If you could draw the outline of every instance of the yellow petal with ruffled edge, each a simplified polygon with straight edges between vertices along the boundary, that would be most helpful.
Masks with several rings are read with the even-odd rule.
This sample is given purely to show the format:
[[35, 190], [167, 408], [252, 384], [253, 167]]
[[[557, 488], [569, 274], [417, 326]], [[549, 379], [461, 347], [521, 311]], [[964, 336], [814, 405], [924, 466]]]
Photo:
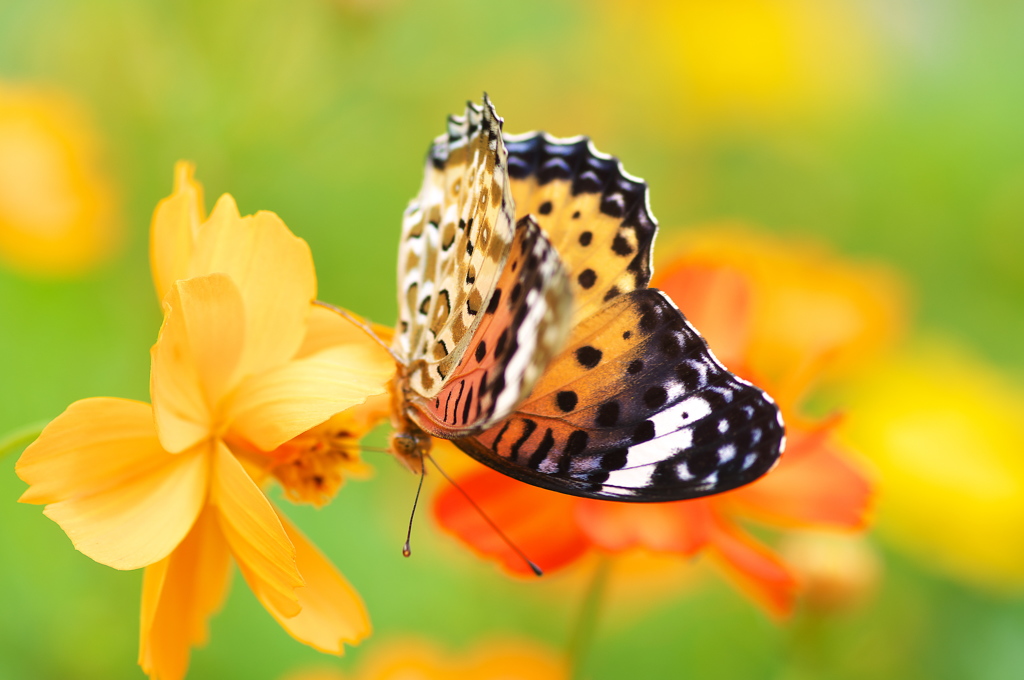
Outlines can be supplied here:
[[190, 163], [180, 160], [175, 167], [174, 189], [172, 194], [160, 201], [153, 215], [150, 232], [150, 265], [158, 297], [162, 301], [175, 281], [187, 277], [195, 239], [203, 219], [203, 188], [194, 178], [195, 167]]
[[371, 633], [371, 625], [364, 604], [356, 591], [330, 562], [298, 529], [282, 516], [281, 520], [296, 550], [297, 564], [307, 585], [295, 590], [301, 609], [297, 615], [288, 617], [275, 610], [271, 603], [263, 602], [269, 612], [296, 639], [322, 652], [341, 655], [344, 651], [344, 644], [356, 645]]
[[218, 441], [215, 447], [210, 501], [217, 506], [220, 527], [240, 568], [250, 587], [260, 600], [286, 617], [297, 615], [300, 608], [294, 589], [304, 583], [296, 565], [296, 551], [271, 504], [225, 445]]
[[119, 399], [91, 399], [77, 402], [55, 419], [25, 452], [17, 465], [18, 475], [32, 486], [20, 500], [32, 503], [48, 503], [44, 513], [60, 525], [78, 550], [96, 561], [118, 569], [135, 569], [159, 561], [175, 548], [190, 529], [206, 497], [207, 467], [200, 452], [194, 450], [174, 457], [158, 445], [150, 408], [145, 404]]
[[157, 342], [152, 351], [151, 394], [155, 419], [161, 443], [168, 451], [179, 452], [213, 435], [216, 428], [218, 406], [225, 393], [232, 388], [239, 355], [242, 351], [244, 334], [244, 311], [241, 293], [233, 281], [223, 273], [179, 281], [172, 286], [165, 303], [167, 311]]
[[292, 358], [300, 346], [306, 331], [305, 323], [316, 294], [316, 281], [311, 253], [305, 241], [293, 235], [275, 214], [264, 211], [242, 219], [229, 195], [220, 200], [198, 237], [190, 269], [192, 277], [218, 272], [227, 274], [236, 282], [245, 302], [246, 344], [240, 364], [240, 375], [262, 372]]
[[188, 535], [171, 555], [146, 569], [143, 584], [140, 630], [139, 664], [146, 673], [162, 680], [179, 680], [185, 676], [192, 647], [204, 645], [208, 638], [208, 618], [221, 607], [229, 585], [230, 569], [230, 554], [219, 528], [216, 512], [208, 507], [199, 517]]
[[231, 423], [231, 433], [250, 442], [262, 451], [271, 451], [290, 439], [325, 421], [336, 413], [361, 403], [370, 396], [384, 393], [395, 369], [394, 361], [371, 346], [364, 344], [332, 348], [307, 358], [290, 362], [242, 381], [226, 408], [226, 417]]

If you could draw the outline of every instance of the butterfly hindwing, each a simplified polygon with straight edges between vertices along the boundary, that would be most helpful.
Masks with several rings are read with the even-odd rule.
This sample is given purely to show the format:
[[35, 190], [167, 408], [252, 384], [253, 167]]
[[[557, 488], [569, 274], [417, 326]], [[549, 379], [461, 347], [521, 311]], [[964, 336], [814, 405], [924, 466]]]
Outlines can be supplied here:
[[463, 450], [504, 473], [542, 487], [589, 497], [646, 502], [691, 498], [727, 490], [756, 479], [775, 463], [783, 431], [776, 406], [763, 392], [728, 372], [716, 360], [701, 337], [661, 291], [645, 289], [620, 296], [597, 315], [574, 328], [571, 346], [553, 362], [526, 402], [508, 419], [469, 441], [456, 441]]
[[507, 172], [507, 154], [501, 138], [501, 121], [488, 101], [482, 108], [469, 103], [464, 117], [450, 117], [448, 134], [437, 137], [429, 152], [422, 189], [406, 210], [399, 253], [399, 319], [395, 342], [396, 352], [405, 359], [409, 384], [414, 392], [429, 398], [442, 390], [447, 377], [463, 357], [481, 317], [473, 313], [486, 306], [507, 259], [515, 233], [513, 206]]
[[444, 387], [432, 398], [415, 398], [417, 422], [427, 433], [444, 438], [451, 438], [475, 433], [508, 416], [530, 392], [548, 363], [561, 349], [566, 338], [572, 298], [562, 265], [550, 242], [530, 216], [519, 221], [510, 254], [487, 307], [474, 310], [481, 318], [463, 358]]

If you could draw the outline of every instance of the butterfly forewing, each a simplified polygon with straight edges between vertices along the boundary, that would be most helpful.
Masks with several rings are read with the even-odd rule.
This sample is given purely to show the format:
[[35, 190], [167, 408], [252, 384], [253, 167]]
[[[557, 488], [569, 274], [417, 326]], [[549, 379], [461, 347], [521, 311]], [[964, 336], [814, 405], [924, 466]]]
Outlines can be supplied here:
[[513, 208], [507, 174], [507, 155], [501, 137], [501, 122], [488, 102], [481, 108], [469, 103], [464, 117], [451, 117], [448, 133], [437, 138], [429, 152], [422, 189], [406, 210], [399, 253], [399, 319], [394, 348], [405, 359], [410, 388], [427, 398], [436, 395], [443, 387], [447, 377], [463, 358], [481, 318], [475, 311], [488, 306], [492, 292], [507, 259], [515, 233]]
[[439, 437], [450, 438], [475, 433], [508, 416], [531, 390], [547, 364], [563, 347], [568, 329], [566, 321], [571, 310], [571, 295], [561, 262], [549, 241], [531, 217], [519, 221], [510, 254], [487, 307], [474, 310], [481, 318], [462, 360], [440, 391], [433, 397], [414, 397], [418, 424], [427, 432]]

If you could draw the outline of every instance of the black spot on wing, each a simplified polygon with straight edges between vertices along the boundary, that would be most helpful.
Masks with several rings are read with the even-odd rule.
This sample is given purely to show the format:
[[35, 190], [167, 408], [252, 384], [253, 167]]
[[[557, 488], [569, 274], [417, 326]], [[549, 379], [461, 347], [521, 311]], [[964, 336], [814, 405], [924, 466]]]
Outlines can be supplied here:
[[588, 345], [576, 349], [575, 354], [578, 363], [585, 368], [592, 369], [598, 365], [603, 355], [602, 351], [592, 346]]
[[531, 455], [526, 465], [536, 471], [546, 458], [555, 445], [555, 440], [551, 428], [547, 428], [543, 437], [537, 448]]
[[488, 314], [493, 314], [497, 309], [500, 303], [502, 292], [500, 288], [496, 288], [494, 292], [488, 305], [486, 312]]

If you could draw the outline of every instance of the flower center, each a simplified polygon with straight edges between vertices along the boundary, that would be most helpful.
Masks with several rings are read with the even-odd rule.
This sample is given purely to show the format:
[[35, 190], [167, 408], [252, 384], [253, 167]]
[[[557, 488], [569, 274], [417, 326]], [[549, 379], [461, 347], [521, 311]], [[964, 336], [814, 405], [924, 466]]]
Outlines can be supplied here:
[[288, 498], [297, 503], [309, 503], [319, 507], [329, 502], [341, 487], [347, 477], [363, 478], [369, 474], [370, 468], [360, 459], [358, 439], [346, 430], [324, 424], [289, 441], [271, 453], [272, 460], [270, 471], [281, 484]]

